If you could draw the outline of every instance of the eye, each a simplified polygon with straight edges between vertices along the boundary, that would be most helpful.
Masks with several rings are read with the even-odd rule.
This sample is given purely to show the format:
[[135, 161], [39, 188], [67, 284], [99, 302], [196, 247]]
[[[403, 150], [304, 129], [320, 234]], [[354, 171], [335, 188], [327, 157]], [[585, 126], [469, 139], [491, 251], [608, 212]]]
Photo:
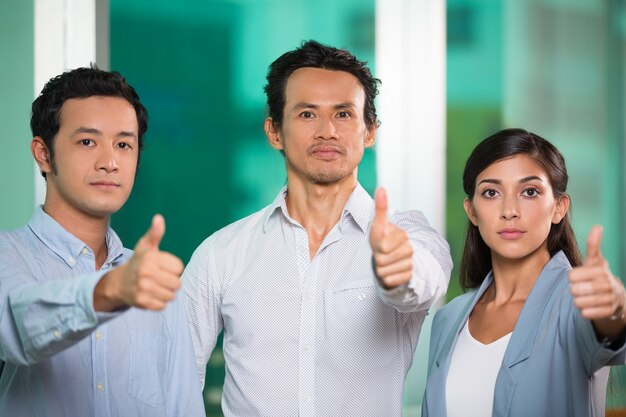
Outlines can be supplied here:
[[349, 118], [351, 116], [350, 112], [346, 111], [341, 111], [338, 113], [338, 117], [341, 118]]
[[490, 188], [483, 191], [482, 190], [481, 196], [488, 198], [494, 198], [498, 196], [498, 191], [492, 188]]
[[536, 197], [541, 194], [537, 188], [526, 188], [522, 193], [523, 196], [532, 198]]
[[89, 147], [95, 146], [95, 142], [93, 140], [89, 139], [81, 139], [79, 142], [80, 144], [84, 146]]
[[124, 150], [128, 150], [132, 149], [131, 145], [129, 143], [125, 142], [121, 142], [117, 144], [117, 147]]
[[304, 112], [300, 113], [300, 117], [305, 119], [309, 119], [314, 117], [314, 114], [312, 112], [308, 111], [302, 111]]

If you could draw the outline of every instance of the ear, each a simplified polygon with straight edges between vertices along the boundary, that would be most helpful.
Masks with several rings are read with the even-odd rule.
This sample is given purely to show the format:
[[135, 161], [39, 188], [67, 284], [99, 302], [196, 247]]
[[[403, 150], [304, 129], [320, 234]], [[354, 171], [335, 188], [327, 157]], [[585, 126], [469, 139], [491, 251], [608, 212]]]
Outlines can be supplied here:
[[52, 171], [52, 164], [50, 160], [50, 155], [46, 145], [42, 137], [37, 136], [32, 139], [30, 149], [31, 147], [31, 152], [41, 172], [48, 174]]
[[560, 223], [567, 213], [571, 202], [570, 197], [566, 194], [557, 199], [556, 204], [555, 210], [553, 214], [552, 221], [553, 224], [557, 224]]
[[366, 149], [367, 148], [371, 147], [375, 144], [376, 140], [377, 127], [374, 124], [374, 126], [367, 128], [364, 145]]
[[264, 123], [264, 129], [269, 142], [271, 146], [275, 149], [280, 150], [284, 150], [284, 146], [282, 142], [280, 131], [276, 127], [274, 122], [272, 118], [268, 117]]
[[476, 214], [471, 201], [469, 198], [465, 198], [463, 203], [465, 212], [466, 212], [467, 216], [470, 221], [474, 226], [478, 226], [478, 222]]

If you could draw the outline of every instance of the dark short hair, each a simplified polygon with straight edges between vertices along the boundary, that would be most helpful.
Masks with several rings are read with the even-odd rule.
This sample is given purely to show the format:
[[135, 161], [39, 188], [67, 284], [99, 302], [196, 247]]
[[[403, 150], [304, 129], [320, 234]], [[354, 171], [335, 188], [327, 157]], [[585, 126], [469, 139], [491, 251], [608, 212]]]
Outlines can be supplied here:
[[[54, 167], [54, 155], [53, 142], [60, 128], [60, 114], [61, 108], [65, 101], [74, 98], [86, 98], [94, 96], [111, 97], [119, 97], [128, 101], [134, 108], [137, 116], [139, 149], [137, 163], [139, 163], [139, 156], [144, 145], [143, 136], [148, 127], [148, 114], [146, 109], [142, 104], [134, 88], [128, 84], [124, 77], [117, 72], [104, 71], [93, 65], [88, 68], [84, 67], [68, 71], [49, 80], [37, 98], [33, 103], [30, 124], [33, 137], [38, 136], [42, 138], [48, 150], [50, 162]], [[41, 172], [45, 179], [46, 174]]]
[[[505, 129], [490, 136], [477, 145], [467, 160], [463, 175], [463, 187], [468, 199], [472, 200], [474, 196], [477, 178], [487, 167], [496, 162], [519, 155], [527, 155], [543, 168], [549, 179], [555, 198], [559, 198], [567, 194], [568, 175], [564, 157], [557, 148], [545, 139], [535, 134], [522, 129]], [[491, 269], [491, 252], [479, 233], [478, 227], [469, 222], [461, 261], [460, 272], [461, 286], [465, 289], [479, 287]], [[571, 226], [570, 216], [567, 212], [565, 216], [558, 224], [552, 224], [548, 237], [548, 250], [551, 257], [562, 249], [572, 266], [581, 266], [582, 261], [575, 235]]]
[[382, 82], [378, 79], [373, 77], [365, 61], [360, 61], [346, 49], [339, 49], [321, 44], [313, 40], [302, 42], [300, 47], [284, 54], [274, 61], [270, 66], [266, 77], [267, 83], [264, 89], [267, 96], [267, 107], [268, 115], [277, 127], [282, 126], [284, 108], [286, 100], [285, 93], [287, 81], [290, 75], [298, 69], [306, 67], [348, 72], [358, 79], [365, 92], [364, 119], [367, 126], [371, 128], [379, 125], [374, 100], [378, 92], [378, 85]]

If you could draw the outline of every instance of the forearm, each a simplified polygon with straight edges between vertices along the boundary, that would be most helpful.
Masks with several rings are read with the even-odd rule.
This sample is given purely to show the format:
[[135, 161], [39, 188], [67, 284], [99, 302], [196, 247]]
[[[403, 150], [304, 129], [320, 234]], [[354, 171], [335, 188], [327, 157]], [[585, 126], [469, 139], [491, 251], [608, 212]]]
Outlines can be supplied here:
[[4, 279], [2, 283], [3, 290], [0, 295], [5, 300], [0, 323], [0, 341], [2, 360], [25, 365], [36, 363], [65, 349], [87, 336], [102, 320], [106, 320], [106, 315], [98, 315], [93, 308], [93, 289], [103, 273], [95, 273], [68, 279], [64, 279], [38, 283], [17, 284], [17, 280]]
[[120, 287], [119, 283], [123, 280], [123, 275], [126, 265], [123, 265], [108, 272], [99, 280], [94, 289], [93, 294], [93, 306], [95, 311], [102, 312], [112, 312], [127, 306], [120, 297]]
[[626, 315], [622, 315], [618, 317], [612, 318], [597, 319], [592, 321], [596, 335], [599, 341], [605, 341], [611, 344], [622, 341], [622, 345], [626, 335]]

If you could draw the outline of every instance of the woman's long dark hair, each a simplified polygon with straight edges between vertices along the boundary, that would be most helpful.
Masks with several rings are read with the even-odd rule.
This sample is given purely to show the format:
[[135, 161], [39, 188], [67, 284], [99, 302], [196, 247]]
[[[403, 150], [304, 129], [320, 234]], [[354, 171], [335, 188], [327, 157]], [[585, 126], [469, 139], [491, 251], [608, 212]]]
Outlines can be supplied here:
[[[555, 199], [566, 195], [568, 176], [565, 161], [559, 150], [546, 140], [539, 136], [521, 129], [505, 129], [487, 138], [477, 145], [467, 160], [463, 175], [463, 187], [468, 199], [473, 200], [477, 176], [495, 162], [518, 155], [526, 155], [530, 157], [545, 170], [551, 184]], [[461, 261], [460, 272], [461, 287], [465, 290], [479, 287], [492, 267], [491, 260], [491, 251], [482, 238], [477, 227], [469, 222]], [[558, 224], [552, 224], [548, 237], [548, 250], [551, 257], [560, 250], [564, 252], [572, 266], [580, 266], [582, 262], [575, 235], [571, 226], [569, 212]]]

